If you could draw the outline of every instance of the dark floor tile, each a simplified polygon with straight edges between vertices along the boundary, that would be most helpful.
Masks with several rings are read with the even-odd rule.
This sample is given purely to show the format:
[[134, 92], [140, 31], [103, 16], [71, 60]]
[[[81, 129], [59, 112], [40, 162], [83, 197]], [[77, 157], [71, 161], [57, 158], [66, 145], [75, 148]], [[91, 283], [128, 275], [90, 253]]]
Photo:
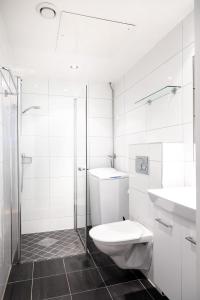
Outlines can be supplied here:
[[111, 300], [111, 298], [106, 288], [100, 288], [102, 289], [91, 290], [93, 291], [83, 292], [78, 294], [72, 295], [72, 300]]
[[33, 263], [22, 263], [24, 264], [19, 264], [13, 265], [11, 270], [8, 282], [12, 282], [21, 281], [25, 280], [32, 279]]
[[167, 300], [169, 299], [165, 296], [160, 294], [156, 288], [154, 287], [153, 286], [147, 279], [141, 279], [140, 281], [144, 286], [147, 290], [150, 295], [156, 300]]
[[31, 290], [32, 280], [27, 280], [29, 281], [23, 281], [19, 282], [11, 283], [7, 285], [4, 297], [4, 300], [30, 300], [31, 298]]
[[89, 254], [83, 254], [79, 255], [71, 257], [66, 257], [64, 260], [65, 265], [66, 269], [67, 272], [78, 271], [78, 270], [82, 270], [95, 267], [93, 262]]
[[69, 294], [69, 288], [67, 280], [66, 275], [59, 275], [55, 276], [47, 277], [42, 278], [34, 279], [33, 284], [32, 296], [32, 300], [36, 300], [45, 299], [67, 295]]
[[53, 275], [64, 274], [65, 272], [64, 266], [63, 259], [51, 259], [53, 260], [49, 260], [39, 261], [34, 263], [34, 270], [33, 277], [35, 278], [49, 276]]
[[152, 298], [146, 291], [142, 285], [137, 280], [133, 280], [135, 281], [132, 281], [115, 285], [111, 286], [108, 288], [112, 296], [113, 300], [152, 300]]
[[136, 269], [130, 271], [133, 272], [137, 279], [146, 279], [146, 276], [139, 270], [134, 270]]
[[105, 254], [101, 252], [97, 253], [92, 253], [92, 256], [94, 260], [96, 265], [99, 266], [103, 266], [101, 267], [106, 266], [113, 265], [115, 264], [108, 255]]
[[106, 285], [111, 285], [115, 284], [129, 281], [137, 279], [136, 278], [136, 276], [128, 270], [121, 269], [115, 265], [112, 266], [102, 267], [99, 269], [102, 276], [104, 280]]
[[92, 289], [96, 289], [104, 286], [104, 284], [97, 270], [98, 269], [90, 269], [88, 270], [80, 271], [69, 273], [68, 272], [68, 276], [71, 292], [72, 293], [76, 293]]
[[88, 241], [87, 245], [89, 250], [91, 253], [100, 252], [100, 251], [96, 246], [93, 241], [94, 240], [88, 240]]

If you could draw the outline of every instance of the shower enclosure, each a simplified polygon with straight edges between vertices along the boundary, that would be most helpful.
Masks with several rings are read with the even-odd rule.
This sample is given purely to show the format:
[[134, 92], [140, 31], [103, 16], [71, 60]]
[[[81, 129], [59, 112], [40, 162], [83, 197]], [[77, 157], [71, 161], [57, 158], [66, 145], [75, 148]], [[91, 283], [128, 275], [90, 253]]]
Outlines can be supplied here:
[[[21, 259], [23, 262], [27, 261], [54, 258], [83, 253], [87, 250], [87, 197], [87, 86], [79, 85], [68, 92], [64, 82], [63, 86], [59, 80], [57, 89], [53, 88], [55, 83], [48, 80], [44, 88], [38, 91], [34, 89], [37, 84], [27, 83], [26, 78], [22, 84], [21, 131], [21, 185], [22, 226], [21, 239]], [[76, 96], [72, 98], [73, 92]]]
[[0, 185], [1, 183], [0, 192], [0, 211], [1, 215], [0, 230], [0, 237], [1, 241], [0, 256], [5, 258], [3, 267], [4, 271], [9, 269], [11, 264], [18, 260], [20, 253], [20, 219], [19, 186], [19, 178], [18, 174], [19, 172], [18, 165], [19, 167], [18, 156], [19, 152], [18, 143], [18, 118], [19, 114], [18, 110], [20, 102], [20, 86], [21, 82], [20, 78], [17, 78], [12, 75], [11, 71], [3, 67], [0, 67], [0, 98], [1, 102], [0, 109], [0, 130], [2, 134], [1, 138], [2, 142], [0, 146], [0, 151], [1, 155], [0, 160], [0, 178], [1, 176]]

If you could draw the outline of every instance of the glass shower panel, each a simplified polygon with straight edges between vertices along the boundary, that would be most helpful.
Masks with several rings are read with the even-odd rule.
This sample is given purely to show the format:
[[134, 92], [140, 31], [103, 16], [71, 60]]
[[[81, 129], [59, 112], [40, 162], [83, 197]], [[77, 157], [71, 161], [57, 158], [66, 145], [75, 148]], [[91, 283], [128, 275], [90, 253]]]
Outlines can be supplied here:
[[76, 99], [75, 102], [75, 162], [75, 227], [86, 249], [87, 247], [87, 240], [86, 236], [87, 228], [87, 172], [87, 86], [86, 88], [86, 94], [85, 98]]
[[1, 70], [1, 115], [2, 137], [2, 157], [1, 155], [2, 168], [0, 168], [1, 176], [1, 185], [2, 183], [1, 191], [3, 199], [2, 203], [3, 203], [5, 214], [2, 218], [4, 223], [3, 235], [5, 236], [4, 247], [8, 264], [18, 260], [19, 232], [19, 209], [18, 186], [18, 125], [18, 107], [17, 84], [9, 71], [3, 68]]

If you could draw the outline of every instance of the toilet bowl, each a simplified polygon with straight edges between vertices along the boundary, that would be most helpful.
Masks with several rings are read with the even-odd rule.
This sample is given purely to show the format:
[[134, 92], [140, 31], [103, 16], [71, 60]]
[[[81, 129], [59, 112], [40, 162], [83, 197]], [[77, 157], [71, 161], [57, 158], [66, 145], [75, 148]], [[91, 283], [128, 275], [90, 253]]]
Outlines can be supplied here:
[[104, 253], [110, 256], [113, 260], [120, 268], [127, 269], [131, 269], [131, 268], [144, 270], [148, 270], [150, 267], [152, 255], [153, 233], [141, 224], [135, 221], [128, 220], [124, 221], [116, 222], [96, 226], [91, 229], [89, 233], [90, 236], [93, 240], [97, 248]]

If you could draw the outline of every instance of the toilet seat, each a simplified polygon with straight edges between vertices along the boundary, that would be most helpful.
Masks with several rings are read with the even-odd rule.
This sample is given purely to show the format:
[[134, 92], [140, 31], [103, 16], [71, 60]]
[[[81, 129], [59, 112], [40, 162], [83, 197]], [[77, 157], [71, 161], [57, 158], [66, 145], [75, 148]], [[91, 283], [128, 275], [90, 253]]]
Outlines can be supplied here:
[[127, 244], [131, 242], [134, 243], [142, 243], [151, 241], [153, 237], [153, 234], [146, 228], [141, 224], [135, 221], [128, 220], [124, 221], [123, 221], [105, 224], [94, 227], [89, 232], [90, 236], [94, 241], [109, 245], [114, 245]]

